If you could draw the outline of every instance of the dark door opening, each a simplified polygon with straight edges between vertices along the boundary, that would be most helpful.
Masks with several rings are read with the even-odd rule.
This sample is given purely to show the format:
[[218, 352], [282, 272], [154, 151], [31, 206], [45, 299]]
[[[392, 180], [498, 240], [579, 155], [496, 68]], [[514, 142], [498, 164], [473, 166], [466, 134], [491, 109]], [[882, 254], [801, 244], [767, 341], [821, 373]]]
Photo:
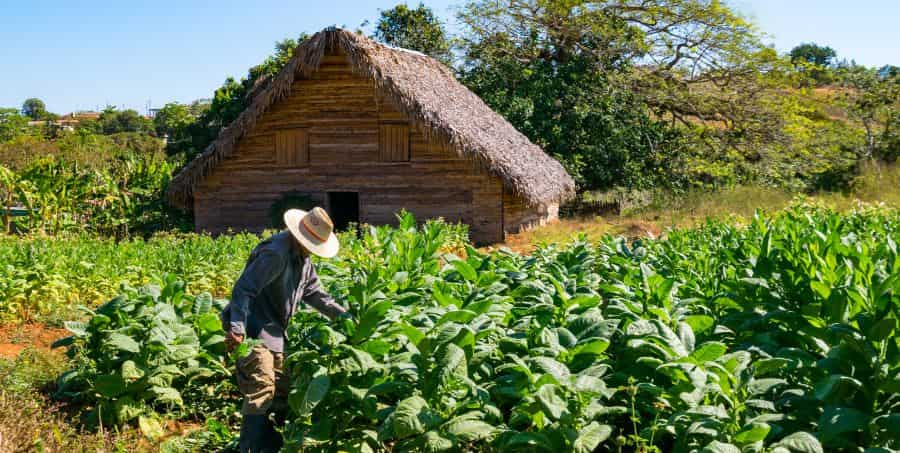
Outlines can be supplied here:
[[343, 231], [347, 230], [351, 223], [355, 224], [359, 224], [359, 198], [357, 192], [327, 192], [327, 204], [328, 212], [334, 224], [336, 230]]

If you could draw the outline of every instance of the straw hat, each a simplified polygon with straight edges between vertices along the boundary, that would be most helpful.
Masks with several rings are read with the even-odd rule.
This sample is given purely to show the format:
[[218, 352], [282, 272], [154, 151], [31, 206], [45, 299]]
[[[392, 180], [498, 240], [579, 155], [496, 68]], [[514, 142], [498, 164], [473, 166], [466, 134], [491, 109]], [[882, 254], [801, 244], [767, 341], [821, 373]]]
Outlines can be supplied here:
[[315, 207], [308, 212], [298, 209], [290, 209], [284, 213], [283, 217], [285, 224], [293, 236], [311, 253], [324, 258], [331, 258], [337, 254], [339, 247], [339, 242], [333, 231], [333, 223], [325, 210], [319, 207]]

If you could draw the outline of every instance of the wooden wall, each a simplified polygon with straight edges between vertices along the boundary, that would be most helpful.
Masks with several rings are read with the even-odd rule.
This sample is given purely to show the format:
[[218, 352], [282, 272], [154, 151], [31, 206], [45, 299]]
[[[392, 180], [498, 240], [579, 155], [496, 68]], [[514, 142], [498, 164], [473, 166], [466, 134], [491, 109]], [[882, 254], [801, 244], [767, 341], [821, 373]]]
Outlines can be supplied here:
[[552, 204], [540, 207], [531, 207], [526, 205], [522, 199], [511, 193], [508, 189], [504, 189], [503, 196], [503, 206], [504, 228], [504, 233], [516, 233], [543, 225], [550, 221], [558, 218], [558, 204]]
[[[287, 99], [275, 105], [259, 119], [256, 127], [238, 143], [235, 154], [218, 165], [210, 175], [194, 188], [194, 212], [197, 229], [217, 233], [230, 229], [256, 231], [269, 227], [269, 207], [285, 193], [295, 191], [309, 193], [316, 202], [325, 206], [326, 193], [332, 191], [355, 191], [359, 193], [360, 222], [376, 224], [395, 223], [395, 212], [404, 207], [421, 220], [438, 217], [469, 224], [472, 239], [483, 244], [504, 240], [503, 217], [510, 214], [513, 218], [526, 217], [529, 209], [513, 207], [504, 212], [503, 202], [515, 203], [515, 197], [505, 196], [501, 180], [486, 173], [469, 160], [460, 158], [444, 144], [429, 139], [421, 132], [410, 126], [408, 161], [389, 162], [379, 151], [385, 128], [395, 135], [388, 139], [396, 144], [396, 125], [410, 124], [392, 103], [377, 95], [371, 81], [352, 73], [344, 56], [326, 56], [320, 70], [310, 78], [296, 80]], [[298, 159], [284, 158], [284, 147], [300, 146], [300, 138], [285, 139], [285, 132], [299, 129], [305, 131], [293, 137], [302, 137], [307, 155]]]

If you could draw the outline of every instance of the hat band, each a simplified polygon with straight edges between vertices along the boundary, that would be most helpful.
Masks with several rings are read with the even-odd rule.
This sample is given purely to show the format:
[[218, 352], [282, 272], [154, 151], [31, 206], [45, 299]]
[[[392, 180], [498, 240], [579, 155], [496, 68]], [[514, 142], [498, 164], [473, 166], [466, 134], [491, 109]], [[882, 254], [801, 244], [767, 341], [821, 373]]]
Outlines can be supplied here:
[[300, 221], [300, 223], [304, 230], [313, 236], [313, 237], [322, 242], [326, 242], [327, 238], [322, 237], [306, 224], [305, 219]]

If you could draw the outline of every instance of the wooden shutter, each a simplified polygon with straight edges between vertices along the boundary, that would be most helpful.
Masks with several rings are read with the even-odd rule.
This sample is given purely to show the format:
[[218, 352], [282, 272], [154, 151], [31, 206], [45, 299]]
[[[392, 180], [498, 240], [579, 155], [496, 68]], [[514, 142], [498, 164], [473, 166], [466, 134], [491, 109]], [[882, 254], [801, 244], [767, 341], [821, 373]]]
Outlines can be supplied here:
[[379, 157], [381, 161], [388, 162], [402, 162], [410, 160], [410, 130], [408, 124], [381, 124], [379, 134]]
[[308, 165], [309, 161], [308, 133], [307, 129], [276, 130], [276, 162], [280, 165], [292, 167], [304, 167]]

